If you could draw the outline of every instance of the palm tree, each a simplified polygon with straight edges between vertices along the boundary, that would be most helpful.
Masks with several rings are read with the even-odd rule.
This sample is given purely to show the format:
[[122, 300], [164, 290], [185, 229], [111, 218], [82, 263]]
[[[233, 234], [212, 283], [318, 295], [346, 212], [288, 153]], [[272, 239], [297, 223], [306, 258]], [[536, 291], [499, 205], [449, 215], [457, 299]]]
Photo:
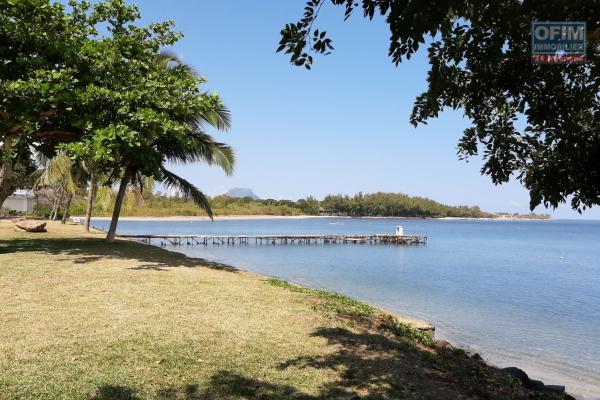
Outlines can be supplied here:
[[147, 198], [149, 198], [153, 194], [156, 183], [154, 178], [140, 174], [135, 177], [134, 183], [131, 187], [129, 192], [131, 196], [130, 200], [130, 204], [135, 206], [140, 205], [144, 206]]
[[47, 158], [41, 154], [36, 155], [38, 162], [41, 167], [32, 175], [34, 182], [34, 190], [39, 191], [44, 188], [49, 189], [52, 194], [52, 208], [49, 217], [52, 221], [58, 219], [59, 213], [62, 207], [62, 214], [61, 223], [65, 224], [68, 217], [72, 201], [78, 189], [85, 186], [87, 179], [87, 171], [84, 166], [83, 162], [73, 161], [66, 153], [61, 151], [51, 158]]
[[88, 179], [88, 182], [86, 198], [86, 211], [85, 220], [84, 227], [85, 225], [85, 230], [89, 232], [90, 228], [91, 218], [93, 210], [93, 205], [98, 189], [98, 176], [99, 172], [97, 163], [92, 160], [88, 159], [81, 162], [81, 166], [83, 170], [87, 175]]
[[[163, 153], [165, 158], [160, 168], [161, 175], [157, 180], [167, 188], [177, 190], [186, 197], [191, 199], [208, 214], [212, 220], [213, 214], [208, 198], [196, 187], [185, 179], [168, 170], [165, 165], [167, 162], [185, 164], [196, 162], [203, 162], [221, 167], [229, 175], [233, 172], [234, 156], [232, 149], [225, 144], [216, 142], [208, 135], [199, 131], [192, 131], [188, 138], [189, 142], [185, 143], [175, 142], [166, 143], [161, 141], [153, 144]], [[117, 192], [115, 196], [115, 204], [109, 230], [106, 237], [108, 241], [114, 240], [117, 224], [123, 201], [127, 194], [128, 185], [136, 182], [139, 172], [130, 167], [126, 167]]]
[[[145, 201], [153, 193], [155, 185], [155, 180], [151, 177], [149, 177], [138, 174], [133, 180], [133, 182], [128, 186], [123, 200], [126, 208], [130, 208], [145, 205]], [[100, 186], [96, 185], [94, 200], [101, 211], [106, 212], [110, 211], [114, 205], [117, 195], [117, 191], [114, 187], [105, 185]]]
[[42, 166], [35, 181], [34, 188], [38, 190], [43, 187], [51, 189], [53, 193], [53, 206], [49, 218], [53, 220], [57, 219], [58, 214], [66, 196], [66, 204], [64, 208], [62, 223], [66, 222], [66, 217], [72, 198], [75, 193], [76, 187], [73, 175], [73, 160], [63, 153], [60, 153], [51, 158], [46, 158], [42, 155], [38, 155], [38, 160]]
[[84, 225], [86, 231], [90, 231], [92, 213], [94, 208], [94, 202], [98, 202], [102, 211], [108, 211], [113, 203], [116, 197], [112, 187], [100, 185], [101, 182], [107, 179], [107, 177], [101, 173], [98, 163], [91, 159], [84, 159], [80, 164], [87, 177], [86, 210]]
[[[100, 174], [98, 169], [92, 164], [88, 162], [82, 162], [82, 166], [87, 176], [86, 214], [84, 224], [86, 231], [89, 231], [91, 224], [91, 218], [95, 205], [103, 212], [111, 211], [115, 203], [117, 192], [114, 186], [99, 184], [108, 179], [107, 176]], [[127, 189], [123, 200], [128, 208], [139, 206], [144, 204], [146, 200], [154, 191], [155, 183], [153, 178], [144, 176], [138, 174], [134, 181]]]
[[[159, 169], [159, 176], [153, 177], [167, 188], [177, 190], [186, 197], [191, 199], [208, 214], [212, 220], [213, 214], [209, 201], [202, 191], [185, 179], [168, 170], [165, 164], [186, 164], [200, 162], [221, 167], [228, 176], [232, 173], [235, 160], [232, 149], [227, 145], [216, 141], [209, 135], [204, 132], [203, 127], [207, 124], [219, 130], [227, 130], [230, 126], [230, 114], [227, 108], [222, 106], [193, 116], [190, 121], [186, 121], [190, 128], [190, 130], [183, 140], [180, 135], [162, 135], [149, 144], [152, 149], [163, 156], [162, 162]], [[116, 195], [111, 223], [106, 237], [107, 241], [113, 241], [123, 201], [130, 183], [139, 183], [142, 178], [139, 169], [134, 162], [126, 162]], [[184, 64], [173, 55], [166, 53], [162, 53], [155, 58], [157, 64], [166, 68], [179, 68], [194, 76], [194, 69]]]

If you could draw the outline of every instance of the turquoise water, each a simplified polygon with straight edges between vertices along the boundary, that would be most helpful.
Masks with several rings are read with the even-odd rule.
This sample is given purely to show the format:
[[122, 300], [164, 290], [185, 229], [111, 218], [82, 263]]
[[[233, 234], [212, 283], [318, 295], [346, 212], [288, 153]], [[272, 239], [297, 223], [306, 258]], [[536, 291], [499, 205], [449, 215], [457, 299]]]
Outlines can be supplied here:
[[[563, 384], [571, 392], [582, 398], [600, 400], [600, 221], [493, 221], [385, 219], [308, 218], [304, 219], [282, 219], [207, 221], [120, 221], [118, 233], [273, 234], [351, 233], [359, 234], [392, 233], [396, 225], [404, 225], [405, 234], [421, 234], [429, 237], [427, 245], [415, 246], [368, 245], [312, 245], [180, 246], [167, 248], [193, 256], [218, 261], [312, 287], [334, 290], [399, 313], [427, 320], [436, 326], [436, 336], [481, 353], [485, 359], [499, 366], [520, 366], [532, 376], [549, 384]], [[106, 229], [108, 221], [95, 220], [93, 226]]]

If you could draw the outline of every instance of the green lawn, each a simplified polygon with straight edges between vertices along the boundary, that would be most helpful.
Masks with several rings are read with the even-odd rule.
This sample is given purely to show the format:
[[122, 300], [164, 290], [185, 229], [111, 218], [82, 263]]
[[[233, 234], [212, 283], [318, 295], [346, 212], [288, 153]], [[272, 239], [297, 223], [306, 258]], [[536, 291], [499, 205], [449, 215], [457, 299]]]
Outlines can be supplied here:
[[1, 220], [0, 228], [0, 399], [278, 399], [283, 398], [306, 399], [328, 398], [333, 399], [518, 399], [535, 397], [499, 375], [493, 369], [459, 351], [435, 350], [428, 336], [395, 320], [379, 310], [332, 293], [301, 288], [229, 267], [186, 257], [155, 247], [124, 241], [107, 244], [98, 233], [85, 234], [81, 226], [49, 224], [49, 234], [14, 233], [11, 221]]

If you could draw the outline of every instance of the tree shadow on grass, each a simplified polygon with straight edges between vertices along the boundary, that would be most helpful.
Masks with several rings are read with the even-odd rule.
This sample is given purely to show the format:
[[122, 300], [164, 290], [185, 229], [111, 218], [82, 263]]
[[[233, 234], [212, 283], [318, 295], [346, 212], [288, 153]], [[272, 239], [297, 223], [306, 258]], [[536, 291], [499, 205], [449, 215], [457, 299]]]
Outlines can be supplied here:
[[[322, 370], [334, 371], [335, 378], [324, 384], [309, 391], [278, 380], [260, 379], [234, 371], [222, 370], [217, 372], [208, 380], [180, 386], [174, 385], [158, 389], [153, 397], [162, 400], [223, 400], [246, 399], [275, 400], [283, 399], [300, 400], [330, 399], [335, 400], [380, 400], [387, 399], [440, 400], [453, 399], [468, 400], [539, 400], [560, 398], [528, 391], [500, 378], [495, 368], [487, 365], [480, 359], [452, 349], [434, 349], [407, 342], [404, 338], [375, 331], [328, 327], [315, 330], [313, 336], [323, 338], [337, 350], [328, 354], [300, 356], [281, 363], [278, 368], [304, 375], [303, 369], [311, 369], [318, 374]], [[111, 385], [100, 387], [90, 400], [126, 399], [137, 400], [136, 390]]]
[[378, 333], [364, 332], [358, 333], [342, 328], [325, 328], [317, 330], [314, 335], [326, 338], [330, 344], [337, 345], [338, 351], [332, 354], [298, 357], [281, 364], [280, 369], [292, 368], [297, 369], [332, 370], [338, 372], [338, 379], [319, 387], [316, 395], [309, 394], [290, 386], [274, 384], [227, 371], [223, 371], [213, 376], [209, 386], [198, 398], [205, 399], [235, 399], [242, 398], [267, 400], [284, 399], [299, 399], [304, 400], [327, 399], [343, 400], [354, 399], [467, 399], [474, 398], [486, 399], [498, 398], [492, 396], [482, 397], [449, 382], [449, 378], [435, 368], [434, 363], [422, 355], [422, 351]]
[[316, 395], [308, 394], [291, 386], [263, 381], [228, 371], [222, 371], [214, 375], [205, 391], [197, 395], [197, 399], [260, 399], [264, 400], [287, 399], [332, 399], [336, 400], [361, 399], [369, 400], [390, 399], [458, 399], [503, 400], [544, 399], [544, 396], [516, 387], [509, 382], [503, 382], [494, 367], [486, 365], [482, 360], [471, 357], [461, 351], [444, 349], [436, 350], [422, 346], [417, 346], [402, 339], [373, 331], [355, 331], [343, 328], [320, 328], [312, 334], [325, 339], [339, 350], [330, 354], [303, 356], [288, 360], [278, 367], [283, 370], [291, 368], [296, 369], [330, 370], [337, 372], [337, 379], [320, 386]]
[[[304, 400], [312, 400], [322, 398], [321, 396], [314, 396], [304, 393], [289, 385], [271, 383], [241, 375], [237, 373], [228, 371], [218, 371], [211, 379], [207, 388], [197, 395], [194, 399], [200, 399], [204, 400], [211, 399], [250, 399], [273, 400], [285, 399]], [[164, 400], [174, 400], [178, 397], [164, 398]]]
[[[312, 356], [304, 356], [291, 359], [279, 366], [282, 370], [292, 367], [302, 369], [309, 368], [318, 370], [325, 369], [339, 371], [339, 380], [322, 387], [319, 398], [338, 399], [358, 398], [365, 399], [411, 398], [418, 399], [447, 399], [470, 398], [474, 393], [454, 376], [449, 364], [443, 361], [444, 356], [424, 346], [420, 348], [401, 340], [380, 333], [368, 331], [355, 332], [344, 328], [321, 328], [314, 332], [313, 336], [325, 338], [329, 344], [337, 347], [338, 351], [332, 354]], [[479, 398], [487, 397], [473, 396]]]
[[[324, 339], [338, 350], [330, 354], [302, 356], [291, 359], [279, 365], [280, 370], [293, 369], [294, 373], [303, 374], [302, 370], [306, 369], [334, 371], [336, 378], [309, 392], [284, 382], [247, 376], [237, 371], [220, 370], [207, 381], [179, 386], [170, 386], [157, 390], [154, 397], [161, 400], [182, 400], [217, 399], [222, 400], [247, 399], [276, 400], [280, 399], [307, 400], [327, 399], [336, 400], [428, 399], [519, 400], [539, 400], [559, 397], [549, 397], [520, 388], [506, 382], [501, 382], [495, 374], [497, 370], [482, 361], [455, 350], [420, 348], [399, 338], [374, 331], [358, 331], [342, 328], [320, 328], [312, 334]], [[112, 386], [102, 386], [90, 400], [126, 399], [137, 400], [136, 390]]]
[[371, 331], [354, 331], [343, 328], [321, 328], [314, 332], [314, 336], [321, 337], [338, 349], [334, 353], [312, 356], [303, 356], [288, 360], [278, 367], [283, 370], [292, 368], [296, 372], [306, 369], [335, 371], [337, 378], [316, 388], [316, 395], [282, 382], [276, 382], [244, 375], [236, 371], [223, 370], [214, 374], [208, 382], [200, 382], [196, 385], [173, 386], [157, 391], [157, 399], [167, 400], [220, 399], [226, 400], [245, 399], [275, 400], [280, 399], [309, 400], [324, 399], [340, 400], [421, 399], [472, 399], [484, 400], [535, 399], [540, 400], [544, 398], [529, 392], [498, 381], [493, 368], [479, 360], [453, 351], [417, 347], [398, 338]]
[[186, 384], [181, 388], [171, 387], [160, 389], [157, 393], [156, 400], [195, 400], [200, 399], [198, 391], [199, 387], [195, 384]]
[[180, 253], [166, 250], [155, 246], [138, 243], [133, 241], [119, 240], [109, 243], [100, 238], [60, 238], [33, 237], [29, 238], [19, 238], [0, 241], [0, 253], [22, 253], [31, 252], [69, 256], [68, 260], [78, 264], [86, 264], [102, 260], [134, 260], [142, 263], [130, 268], [136, 270], [149, 270], [168, 271], [164, 268], [173, 267], [179, 267], [194, 268], [201, 267], [234, 272], [240, 272], [237, 268], [228, 265], [197, 258], [188, 257]]
[[102, 385], [97, 389], [95, 394], [89, 400], [141, 400], [141, 398], [136, 395], [136, 391], [128, 387], [115, 385]]

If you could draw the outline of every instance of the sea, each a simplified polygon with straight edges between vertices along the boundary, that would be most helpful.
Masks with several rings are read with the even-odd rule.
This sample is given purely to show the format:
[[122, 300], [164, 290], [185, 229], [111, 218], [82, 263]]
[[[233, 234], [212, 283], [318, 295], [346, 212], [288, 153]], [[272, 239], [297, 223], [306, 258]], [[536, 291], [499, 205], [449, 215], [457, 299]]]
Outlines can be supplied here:
[[[247, 245], [174, 246], [166, 244], [167, 249], [226, 264], [314, 288], [332, 290], [397, 313], [427, 321], [436, 326], [436, 337], [481, 354], [485, 360], [500, 367], [516, 366], [547, 384], [565, 385], [568, 392], [580, 399], [600, 400], [600, 221], [582, 220], [465, 220], [366, 218], [272, 218], [256, 219], [161, 221], [119, 221], [118, 234], [222, 234], [226, 235], [319, 234], [393, 234], [397, 225], [402, 226], [406, 235], [423, 235], [429, 238], [425, 245], [324, 244], [256, 245], [252, 242]], [[109, 221], [94, 219], [93, 227], [108, 229]]]

